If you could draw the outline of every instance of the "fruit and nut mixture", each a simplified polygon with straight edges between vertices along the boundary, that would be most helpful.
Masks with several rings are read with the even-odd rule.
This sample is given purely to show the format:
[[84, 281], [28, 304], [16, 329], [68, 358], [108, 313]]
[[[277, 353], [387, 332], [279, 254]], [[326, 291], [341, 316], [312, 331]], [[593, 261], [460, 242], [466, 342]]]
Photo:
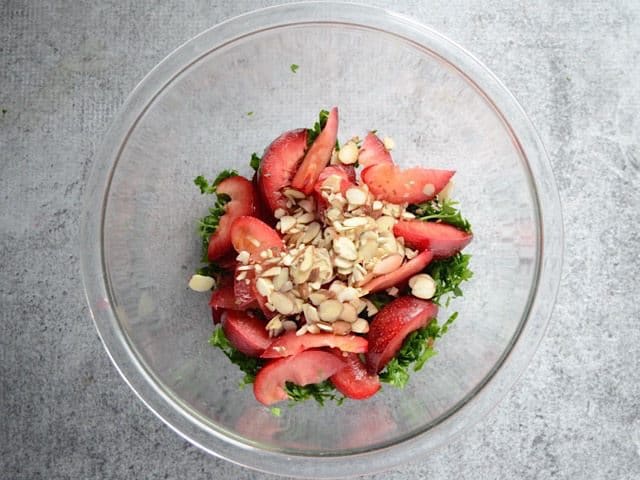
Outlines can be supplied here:
[[446, 332], [456, 313], [440, 324], [437, 320], [438, 307], [463, 294], [459, 285], [470, 278], [469, 255], [460, 252], [472, 241], [471, 227], [451, 199], [453, 171], [418, 167], [401, 170], [390, 154], [395, 145], [391, 138], [380, 139], [374, 131], [338, 144], [338, 108], [321, 112], [313, 128], [302, 128], [284, 132], [269, 145], [261, 157], [253, 153], [250, 164], [257, 171], [251, 180], [227, 170], [211, 182], [200, 176], [194, 180], [203, 194], [215, 194], [216, 201], [197, 227], [203, 242], [203, 266], [188, 282], [193, 291], [212, 291], [209, 303], [216, 327], [209, 343], [218, 347], [245, 373], [243, 383], [252, 383], [256, 400], [268, 406], [287, 399], [292, 403], [314, 397], [317, 401], [369, 398], [380, 390], [382, 382], [401, 387], [409, 380], [409, 370], [419, 370], [433, 354], [434, 341]]

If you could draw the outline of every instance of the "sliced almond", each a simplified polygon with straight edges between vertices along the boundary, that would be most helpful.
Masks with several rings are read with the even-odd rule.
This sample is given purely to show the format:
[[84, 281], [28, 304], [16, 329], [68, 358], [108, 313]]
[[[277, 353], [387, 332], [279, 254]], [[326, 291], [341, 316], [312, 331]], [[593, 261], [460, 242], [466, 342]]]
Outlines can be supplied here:
[[310, 271], [313, 265], [314, 255], [314, 250], [315, 250], [313, 246], [309, 246], [305, 249], [302, 261], [300, 265], [300, 270], [307, 272], [311, 272]]
[[248, 262], [250, 258], [250, 253], [247, 251], [243, 250], [237, 255], [236, 260], [239, 262], [246, 265]]
[[346, 335], [351, 332], [351, 324], [347, 322], [340, 320], [333, 322], [332, 325], [333, 333], [337, 335]]
[[399, 218], [401, 214], [402, 208], [398, 205], [397, 204], [385, 203], [383, 206], [382, 212], [386, 215], [390, 216], [394, 218]]
[[376, 220], [377, 228], [381, 231], [391, 231], [396, 222], [395, 218], [391, 216], [385, 215], [380, 217]]
[[362, 233], [361, 234], [359, 240], [361, 244], [366, 242], [370, 240], [377, 242], [379, 236], [377, 232], [373, 230], [368, 230]]
[[307, 329], [308, 333], [315, 334], [319, 333], [320, 331], [319, 327], [315, 324], [310, 324], [312, 325], [307, 325]]
[[369, 223], [369, 219], [366, 217], [360, 216], [356, 216], [358, 217], [353, 217], [345, 219], [343, 222], [343, 226], [355, 228], [367, 225]]
[[351, 302], [351, 303], [354, 307], [358, 315], [363, 311], [364, 311], [367, 306], [367, 304], [363, 299], [359, 298]]
[[274, 216], [276, 219], [280, 219], [286, 215], [286, 211], [285, 210], [281, 208], [277, 208], [274, 212]]
[[321, 320], [327, 322], [333, 322], [339, 318], [341, 314], [343, 307], [342, 303], [337, 300], [330, 299], [324, 301], [319, 305], [318, 309], [318, 313]]
[[364, 278], [365, 274], [364, 274], [359, 270], [354, 268], [352, 272], [351, 276], [349, 280], [351, 285], [352, 284], [359, 284]]
[[384, 137], [383, 142], [384, 147], [389, 151], [394, 149], [396, 144], [395, 143], [394, 139], [390, 137]]
[[320, 232], [322, 228], [318, 222], [312, 222], [307, 226], [305, 231], [300, 239], [301, 242], [307, 244], [313, 241]]
[[286, 268], [281, 268], [278, 274], [272, 279], [273, 285], [276, 290], [280, 290], [288, 279], [289, 275], [289, 270]]
[[369, 323], [365, 320], [361, 318], [359, 318], [352, 324], [351, 325], [351, 330], [355, 333], [367, 333], [369, 330]]
[[311, 222], [315, 219], [315, 215], [312, 213], [307, 213], [304, 213], [296, 218], [298, 224], [307, 224]]
[[422, 274], [418, 274], [414, 275], [409, 279], [408, 284], [410, 288], [414, 288], [413, 287], [417, 281], [426, 277], [432, 278], [427, 274], [421, 273]]
[[276, 315], [268, 322], [265, 328], [269, 332], [269, 336], [272, 337], [279, 335], [283, 329], [281, 318], [279, 315]]
[[289, 252], [287, 255], [286, 253], [282, 259], [282, 264], [288, 267], [292, 265], [293, 264], [294, 258]]
[[332, 207], [325, 211], [325, 215], [329, 220], [334, 221], [340, 218], [342, 214], [342, 213], [339, 208]]
[[390, 273], [398, 269], [402, 265], [403, 259], [402, 255], [396, 254], [390, 254], [382, 259], [374, 266], [373, 271], [374, 274], [379, 275]]
[[427, 274], [421, 274], [414, 276], [410, 279], [409, 284], [411, 288], [412, 295], [418, 298], [425, 299], [430, 299], [434, 296], [436, 289], [436, 284], [432, 277]]
[[358, 156], [358, 147], [354, 142], [350, 141], [344, 144], [343, 144], [338, 153], [338, 158], [340, 162], [344, 164], [349, 165], [356, 163]]
[[284, 315], [289, 315], [294, 312], [295, 307], [294, 303], [289, 296], [278, 291], [274, 291], [269, 297], [269, 301], [273, 304], [274, 308], [280, 313]]
[[278, 266], [274, 266], [261, 273], [261, 277], [273, 277], [277, 276], [281, 273], [282, 269], [282, 267]]
[[357, 250], [353, 241], [343, 235], [333, 241], [333, 247], [337, 254], [345, 259], [354, 261], [358, 258], [358, 254]]
[[216, 281], [212, 277], [195, 274], [191, 278], [188, 285], [192, 290], [199, 292], [205, 292], [212, 289]]
[[344, 303], [343, 306], [342, 311], [340, 315], [340, 319], [345, 321], [349, 323], [354, 323], [357, 319], [357, 313], [355, 307], [349, 303]]
[[315, 324], [321, 331], [328, 332], [333, 332], [333, 329], [331, 325], [324, 323], [320, 322], [316, 324]]
[[319, 305], [328, 298], [324, 293], [318, 292], [314, 292], [316, 293], [312, 293], [309, 295], [309, 299], [314, 305], [318, 306]]
[[379, 312], [379, 309], [371, 301], [367, 299], [363, 299], [366, 305], [367, 315], [367, 316], [371, 317]]
[[339, 192], [329, 196], [329, 200], [331, 205], [336, 208], [342, 208], [346, 202], [346, 200], [343, 195]]
[[336, 192], [340, 190], [342, 179], [339, 175], [331, 175], [325, 179], [323, 183], [321, 188], [329, 191]]
[[291, 229], [293, 228], [296, 223], [296, 219], [292, 216], [287, 215], [281, 218], [279, 223], [280, 227], [279, 226], [281, 233], [285, 233]]
[[345, 269], [347, 270], [352, 268], [353, 266], [353, 262], [344, 258], [339, 256], [335, 258], [333, 264], [339, 269]]
[[358, 298], [358, 292], [355, 288], [351, 287], [347, 287], [343, 289], [337, 294], [337, 299], [341, 302], [349, 302], [357, 298]]
[[386, 253], [391, 254], [396, 253], [400, 253], [398, 250], [398, 246], [396, 240], [392, 236], [390, 237], [382, 238], [380, 244], [380, 245]]
[[292, 188], [288, 188], [284, 189], [283, 194], [288, 198], [297, 200], [304, 199], [307, 197], [304, 193]]
[[264, 278], [258, 278], [256, 282], [256, 288], [262, 296], [267, 297], [274, 291], [274, 287], [273, 283], [269, 280]]
[[302, 305], [302, 311], [304, 315], [307, 322], [308, 323], [314, 323], [320, 321], [320, 316], [319, 318], [318, 310], [313, 306], [309, 304], [306, 303]]
[[291, 281], [296, 285], [305, 285], [309, 278], [311, 270], [305, 270], [293, 268], [291, 272]]
[[361, 189], [356, 187], [350, 187], [345, 193], [346, 200], [352, 205], [357, 206], [361, 206], [366, 204], [367, 200], [367, 193]]
[[378, 245], [377, 246], [377, 241], [373, 240], [367, 240], [363, 245], [362, 243], [358, 251], [358, 260], [362, 260], [367, 261], [373, 258], [376, 254]]

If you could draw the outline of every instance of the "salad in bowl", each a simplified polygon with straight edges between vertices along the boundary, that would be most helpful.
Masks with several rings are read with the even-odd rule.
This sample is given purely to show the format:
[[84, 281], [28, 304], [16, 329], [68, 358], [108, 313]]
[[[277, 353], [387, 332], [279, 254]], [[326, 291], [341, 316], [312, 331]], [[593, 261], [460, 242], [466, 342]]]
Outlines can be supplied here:
[[251, 180], [226, 169], [211, 181], [200, 175], [194, 180], [202, 193], [216, 196], [208, 214], [198, 221], [198, 231], [203, 243], [203, 264], [188, 282], [193, 291], [211, 292], [209, 303], [215, 328], [210, 341], [244, 372], [242, 384], [252, 384], [256, 401], [269, 406], [285, 400], [294, 403], [311, 398], [320, 401], [364, 400], [378, 393], [384, 383], [403, 388], [409, 379], [409, 371], [418, 371], [435, 352], [434, 343], [457, 317], [457, 312], [438, 320], [439, 307], [462, 295], [461, 284], [473, 276], [469, 266], [470, 255], [461, 252], [473, 240], [472, 228], [451, 199], [454, 171], [421, 167], [403, 169], [394, 163], [391, 153], [395, 145], [391, 137], [380, 138], [375, 131], [338, 143], [339, 112], [336, 106], [329, 111], [322, 110], [314, 127], [289, 130], [276, 137], [260, 157], [255, 152], [250, 158], [255, 174]]

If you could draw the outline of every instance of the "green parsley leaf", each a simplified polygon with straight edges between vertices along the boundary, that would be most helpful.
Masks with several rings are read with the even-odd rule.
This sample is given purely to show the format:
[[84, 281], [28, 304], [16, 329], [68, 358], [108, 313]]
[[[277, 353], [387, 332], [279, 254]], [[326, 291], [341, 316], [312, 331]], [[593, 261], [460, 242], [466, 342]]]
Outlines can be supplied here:
[[242, 380], [240, 385], [245, 386], [251, 384], [255, 381], [255, 377], [262, 366], [262, 363], [260, 359], [248, 356], [239, 351], [234, 347], [231, 344], [223, 332], [222, 328], [217, 328], [213, 333], [209, 341], [210, 345], [219, 348], [229, 359], [232, 363], [236, 364], [245, 375]]
[[459, 297], [463, 295], [460, 285], [464, 282], [472, 278], [473, 273], [469, 268], [469, 263], [472, 255], [460, 253], [445, 259], [432, 261], [425, 270], [434, 280], [436, 284], [436, 291], [432, 301], [442, 306], [442, 298], [446, 296], [444, 305], [448, 306], [452, 298]]
[[411, 333], [405, 340], [398, 354], [386, 365], [384, 370], [379, 375], [381, 381], [398, 388], [404, 388], [408, 381], [410, 376], [409, 372], [410, 366], [414, 372], [421, 370], [429, 359], [435, 356], [437, 353], [434, 348], [435, 340], [443, 335], [447, 332], [450, 325], [457, 318], [458, 313], [454, 312], [441, 327], [438, 323], [437, 319], [433, 319], [428, 325]]
[[215, 188], [216, 187], [223, 181], [229, 178], [239, 175], [237, 171], [235, 170], [223, 170], [216, 178], [213, 182], [212, 186]]
[[199, 187], [202, 194], [211, 194], [215, 193], [215, 188], [211, 185], [209, 183], [204, 176], [200, 175], [194, 179], [194, 181], [195, 185]]
[[260, 163], [262, 159], [255, 152], [251, 154], [250, 164], [251, 168], [255, 171], [259, 170]]
[[295, 64], [291, 64], [290, 66], [290, 70], [294, 73], [296, 73], [299, 67], [299, 65]]
[[199, 236], [202, 238], [203, 244], [203, 255], [206, 254], [210, 237], [216, 230], [219, 224], [220, 218], [225, 214], [225, 206], [230, 200], [230, 196], [223, 194], [219, 194], [213, 207], [209, 207], [209, 214], [198, 220], [197, 228]]
[[282, 416], [281, 415], [281, 409], [277, 407], [272, 407], [270, 410], [273, 416], [278, 417]]
[[339, 406], [344, 402], [345, 397], [337, 394], [335, 388], [331, 382], [326, 379], [324, 382], [302, 386], [291, 382], [286, 382], [285, 387], [285, 391], [289, 397], [289, 404], [290, 406], [296, 403], [305, 401], [312, 398], [322, 406], [323, 406], [326, 400], [335, 400]]
[[236, 170], [223, 170], [215, 179], [210, 182], [202, 175], [197, 176], [194, 180], [195, 185], [199, 187], [202, 194], [212, 194], [216, 193], [216, 189], [219, 184], [223, 181], [239, 174]]
[[251, 117], [252, 115], [253, 117], [254, 113], [253, 111], [249, 111], [248, 113], [247, 111], [247, 116]]
[[329, 116], [329, 111], [323, 109], [319, 113], [319, 118], [318, 120], [311, 129], [307, 129], [307, 147], [309, 147], [315, 140], [321, 132], [325, 125]]
[[223, 181], [239, 174], [234, 170], [223, 170], [213, 181], [207, 181], [205, 177], [201, 175], [197, 176], [194, 180], [195, 185], [198, 186], [202, 194], [216, 194], [216, 201], [213, 207], [209, 207], [209, 214], [198, 220], [197, 229], [199, 235], [202, 239], [203, 245], [203, 249], [202, 262], [208, 263], [207, 252], [208, 246], [211, 235], [215, 232], [219, 224], [220, 218], [225, 214], [225, 205], [230, 201], [230, 197], [225, 194], [217, 194], [217, 187]]
[[458, 202], [447, 199], [441, 202], [437, 198], [420, 204], [413, 204], [408, 207], [408, 210], [416, 215], [418, 219], [425, 221], [440, 221], [449, 224], [471, 234], [471, 226], [467, 219], [465, 219], [457, 208]]

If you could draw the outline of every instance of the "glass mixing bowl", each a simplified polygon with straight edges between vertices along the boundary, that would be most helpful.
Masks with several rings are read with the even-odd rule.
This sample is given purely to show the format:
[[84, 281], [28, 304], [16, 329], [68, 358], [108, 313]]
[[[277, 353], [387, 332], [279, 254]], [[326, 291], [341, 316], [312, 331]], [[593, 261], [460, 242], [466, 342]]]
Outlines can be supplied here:
[[[97, 329], [116, 367], [141, 400], [175, 431], [207, 452], [246, 466], [278, 474], [311, 477], [332, 477], [377, 471], [424, 454], [446, 442], [488, 412], [521, 374], [541, 339], [554, 302], [561, 265], [562, 238], [559, 200], [547, 156], [529, 120], [503, 85], [467, 51], [431, 29], [391, 12], [352, 4], [305, 3], [260, 10], [222, 23], [184, 44], [148, 74], [129, 97], [105, 139], [90, 181], [83, 219], [82, 266], [87, 298]], [[201, 196], [192, 182], [198, 173], [212, 178], [220, 169], [235, 168], [250, 176], [249, 158], [284, 130], [312, 125], [320, 109], [337, 105], [341, 111], [340, 139], [374, 129], [395, 139], [394, 159], [403, 166], [421, 165], [457, 169], [455, 194], [474, 228], [475, 238], [469, 249], [475, 277], [441, 317], [455, 309], [461, 314], [451, 330], [437, 345], [439, 354], [400, 391], [388, 386], [371, 400], [321, 407], [311, 403], [283, 409], [279, 418], [257, 403], [249, 389], [239, 390], [240, 372], [217, 350], [207, 345], [212, 328], [207, 296], [188, 290], [187, 281], [199, 263], [200, 243], [195, 232], [195, 220], [203, 215], [211, 199]], [[300, 65], [294, 74], [289, 65]]]

